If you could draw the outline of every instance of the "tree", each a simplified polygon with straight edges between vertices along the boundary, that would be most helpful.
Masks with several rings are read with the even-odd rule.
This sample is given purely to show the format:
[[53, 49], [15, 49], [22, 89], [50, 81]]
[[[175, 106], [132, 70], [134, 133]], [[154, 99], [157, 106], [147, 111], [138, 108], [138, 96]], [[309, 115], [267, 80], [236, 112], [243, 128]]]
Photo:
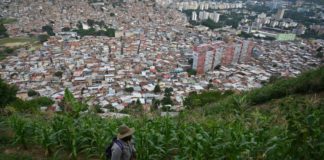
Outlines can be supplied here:
[[38, 97], [33, 99], [29, 101], [27, 102], [29, 102], [34, 106], [39, 108], [40, 107], [45, 106], [49, 106], [54, 104], [54, 101], [51, 99], [47, 97]]
[[64, 32], [67, 32], [71, 30], [69, 27], [66, 27], [62, 28], [63, 33]]
[[220, 28], [222, 27], [222, 25], [218, 23], [215, 23], [212, 19], [208, 18], [207, 20], [202, 21], [202, 23], [201, 24], [211, 29]]
[[102, 20], [99, 22], [96, 23], [101, 27], [102, 27], [106, 26], [105, 22]]
[[30, 97], [37, 96], [41, 95], [39, 93], [32, 89], [29, 89], [27, 93], [27, 95]]
[[7, 32], [6, 34], [7, 30], [3, 24], [0, 24], [0, 37], [8, 37], [8, 36]]
[[58, 71], [54, 73], [54, 76], [61, 78], [63, 74], [63, 72], [62, 71]]
[[83, 22], [79, 21], [78, 22], [76, 25], [78, 29], [82, 29], [83, 27], [82, 28], [82, 23]]
[[167, 88], [165, 88], [164, 95], [164, 97], [161, 102], [163, 105], [173, 105], [173, 102], [171, 98], [173, 90], [173, 88], [169, 87]]
[[321, 46], [316, 50], [317, 52], [316, 57], [321, 58], [323, 58], [324, 56], [323, 47]]
[[189, 68], [191, 69], [187, 69], [187, 73], [191, 76], [192, 75], [196, 75], [196, 70]]
[[89, 19], [88, 18], [87, 23], [90, 27], [93, 27], [95, 23], [95, 21], [91, 19]]
[[159, 104], [160, 106], [161, 101], [158, 99], [153, 98], [152, 101], [152, 106], [154, 109], [158, 109]]
[[126, 90], [124, 91], [131, 93], [135, 90], [134, 89], [133, 87], [128, 87], [124, 89]]
[[136, 102], [136, 106], [141, 106], [142, 105], [140, 99], [138, 98]]
[[165, 95], [170, 95], [171, 97], [173, 90], [173, 88], [172, 87], [169, 87], [165, 88], [165, 92], [164, 90]]
[[111, 37], [115, 37], [115, 29], [111, 28], [106, 28], [106, 36]]
[[163, 106], [164, 104], [164, 106], [167, 105], [173, 105], [173, 102], [170, 96], [164, 96], [164, 97], [161, 102]]
[[324, 53], [322, 52], [318, 52], [316, 55], [317, 58], [323, 58], [324, 57]]
[[0, 80], [0, 108], [4, 108], [5, 107], [9, 104], [17, 100], [16, 93], [17, 95], [18, 88], [16, 86], [12, 85], [10, 85], [6, 83], [1, 79]]
[[110, 16], [113, 17], [116, 15], [114, 13], [110, 13]]
[[54, 101], [51, 99], [47, 97], [38, 97], [31, 100], [29, 100], [23, 101], [25, 100], [18, 99], [9, 105], [12, 106], [16, 110], [20, 112], [27, 113], [36, 113], [40, 111], [40, 107], [44, 107], [50, 106], [54, 104]]
[[185, 98], [184, 102], [184, 106], [188, 107], [189, 108], [201, 107], [206, 105], [207, 104], [213, 103], [223, 99], [228, 96], [232, 94], [233, 93], [224, 93], [217, 91], [205, 91], [197, 95], [197, 92], [193, 92], [189, 93], [189, 95]]
[[215, 66], [214, 70], [220, 70], [221, 66], [222, 65], [219, 65]]
[[45, 25], [47, 26], [43, 26], [42, 29], [45, 33], [46, 31], [49, 36], [53, 36], [56, 34], [53, 32], [53, 28], [49, 25]]
[[81, 111], [85, 111], [88, 107], [86, 104], [81, 102], [74, 98], [73, 94], [66, 88], [65, 90], [64, 97], [60, 105], [64, 108], [62, 109], [71, 116], [75, 118], [79, 117]]
[[97, 104], [98, 105], [94, 105], [92, 109], [93, 112], [96, 113], [104, 113], [104, 112], [101, 108], [101, 106]]
[[68, 27], [63, 27], [62, 30], [64, 32], [69, 32], [71, 29]]
[[242, 31], [238, 36], [242, 37], [246, 39], [248, 38], [252, 38], [253, 36], [253, 34], [251, 33], [249, 33]]
[[157, 94], [155, 93], [160, 93], [161, 92], [161, 88], [160, 88], [159, 84], [157, 84], [154, 89], [154, 93]]
[[10, 54], [14, 52], [14, 49], [8, 47], [7, 46], [4, 50], [5, 53]]
[[39, 35], [37, 38], [39, 42], [40, 41], [42, 43], [47, 41], [49, 37], [49, 35], [41, 34], [43, 35]]

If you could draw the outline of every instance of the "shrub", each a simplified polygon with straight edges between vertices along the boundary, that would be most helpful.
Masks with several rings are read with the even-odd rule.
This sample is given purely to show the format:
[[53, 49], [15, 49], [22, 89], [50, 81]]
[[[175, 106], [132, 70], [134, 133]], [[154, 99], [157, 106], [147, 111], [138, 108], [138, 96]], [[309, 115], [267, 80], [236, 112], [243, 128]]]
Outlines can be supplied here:
[[296, 93], [303, 94], [308, 93], [319, 92], [324, 90], [324, 67], [321, 67], [318, 69], [306, 72], [302, 74], [296, 78], [282, 79], [278, 80], [271, 84], [269, 84], [264, 87], [257, 89], [254, 90], [248, 93], [247, 97], [252, 104], [258, 104], [266, 102], [272, 99], [275, 99], [284, 97], [293, 94], [298, 94]]
[[5, 107], [7, 105], [13, 102], [17, 99], [16, 96], [16, 92], [17, 94], [18, 88], [16, 86], [12, 85], [10, 85], [6, 83], [0, 78], [0, 98], [1, 96], [0, 101], [0, 109]]
[[27, 93], [28, 96], [31, 97], [35, 96], [39, 96], [40, 94], [34, 90], [30, 89], [29, 89]]
[[39, 42], [40, 41], [42, 43], [47, 41], [49, 37], [49, 35], [43, 34], [41, 36], [40, 34], [37, 38]]
[[134, 88], [132, 87], [127, 87], [129, 88], [125, 88], [125, 91], [130, 93], [134, 91]]

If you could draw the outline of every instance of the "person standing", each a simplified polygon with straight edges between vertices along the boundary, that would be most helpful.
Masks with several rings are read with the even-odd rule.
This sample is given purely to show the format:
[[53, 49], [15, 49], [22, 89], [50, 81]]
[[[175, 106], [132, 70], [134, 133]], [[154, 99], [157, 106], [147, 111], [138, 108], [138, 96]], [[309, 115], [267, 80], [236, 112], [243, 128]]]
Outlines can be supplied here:
[[129, 126], [123, 125], [118, 128], [117, 140], [114, 143], [111, 149], [112, 153], [111, 160], [136, 160], [136, 152], [134, 144], [132, 142], [132, 136], [136, 129], [132, 128], [127, 127]]

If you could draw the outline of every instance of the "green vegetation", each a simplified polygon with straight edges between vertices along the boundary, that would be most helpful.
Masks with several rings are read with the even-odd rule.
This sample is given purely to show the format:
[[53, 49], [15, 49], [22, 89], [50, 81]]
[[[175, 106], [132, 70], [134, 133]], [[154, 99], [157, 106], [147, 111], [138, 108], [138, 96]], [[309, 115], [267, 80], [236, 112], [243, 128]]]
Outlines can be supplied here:
[[42, 43], [47, 41], [49, 37], [49, 35], [44, 35], [46, 34], [37, 36], [38, 41]]
[[157, 84], [154, 89], [154, 93], [156, 94], [161, 92], [161, 88], [160, 88], [159, 84]]
[[62, 78], [63, 72], [62, 71], [58, 71], [54, 73], [54, 76], [61, 78]]
[[201, 24], [211, 29], [219, 28], [224, 27], [222, 24], [214, 22], [214, 21], [208, 18], [208, 19], [201, 22]]
[[[202, 22], [194, 21], [190, 20], [189, 23], [192, 25], [196, 26], [201, 24], [202, 25], [207, 27], [211, 29], [221, 28], [227, 26], [232, 26], [233, 28], [237, 28], [239, 23], [240, 23], [241, 19], [245, 18], [244, 17], [244, 14], [237, 13], [235, 12], [230, 12], [232, 13], [221, 15], [220, 14], [220, 19], [217, 23], [212, 20], [209, 18], [206, 20], [200, 21]], [[189, 18], [191, 18], [192, 12], [195, 10], [187, 10], [183, 11]]]
[[126, 90], [124, 91], [131, 93], [135, 90], [134, 89], [133, 87], [128, 87], [124, 89]]
[[39, 96], [39, 93], [37, 91], [30, 89], [27, 91], [27, 95], [30, 96], [28, 97]]
[[0, 61], [5, 59], [6, 57], [6, 55], [2, 52], [0, 50]]
[[[86, 36], [102, 36], [115, 37], [115, 29], [111, 28], [108, 28], [104, 22], [102, 21], [100, 21], [100, 22], [88, 19], [87, 22], [87, 23], [90, 27], [90, 29], [86, 30], [85, 31], [82, 27], [82, 23], [80, 21], [77, 25], [78, 29], [74, 29], [73, 31], [78, 33], [81, 37]], [[105, 29], [103, 30], [98, 30], [98, 31], [94, 28], [94, 25], [98, 25], [100, 27]]]
[[8, 154], [0, 153], [0, 159], [7, 160], [32, 160], [33, 158], [28, 156], [24, 156], [15, 154]]
[[81, 111], [85, 111], [88, 107], [86, 104], [81, 102], [74, 98], [73, 94], [67, 89], [65, 89], [64, 97], [63, 100], [60, 105], [61, 106], [63, 107], [63, 111], [65, 111], [70, 116], [75, 117], [79, 117], [79, 115]]
[[173, 102], [171, 98], [173, 90], [173, 88], [169, 87], [171, 88], [165, 88], [163, 100], [162, 98], [161, 103], [163, 106], [168, 105], [173, 105]]
[[48, 25], [44, 26], [43, 25], [42, 29], [45, 33], [46, 31], [49, 36], [54, 36], [55, 34], [53, 30], [52, 26]]
[[[40, 107], [44, 106], [48, 106], [54, 104], [54, 100], [53, 102], [50, 98], [44, 97], [38, 97], [31, 100], [25, 101], [18, 98], [16, 96], [18, 89], [15, 85], [10, 85], [6, 83], [1, 79], [0, 80], [0, 98], [1, 96], [0, 105], [0, 114], [4, 112], [5, 112], [5, 107], [12, 107], [13, 110], [25, 113], [30, 112], [30, 111], [35, 112], [39, 111]], [[31, 90], [27, 92], [29, 96], [36, 95], [34, 94], [38, 95], [38, 93], [34, 91]]]
[[[316, 70], [305, 73], [298, 77], [285, 80], [280, 79], [262, 88], [243, 93], [222, 93], [213, 91], [190, 95], [188, 100], [199, 100], [201, 104], [187, 103], [190, 108], [182, 112], [179, 116], [174, 118], [166, 117], [150, 117], [146, 116], [117, 119], [104, 119], [92, 113], [81, 113], [86, 106], [76, 100], [68, 90], [65, 91], [64, 102], [70, 109], [58, 114], [47, 116], [41, 114], [31, 115], [18, 115], [14, 114], [8, 117], [0, 117], [0, 125], [3, 124], [0, 129], [4, 127], [14, 135], [10, 139], [16, 147], [22, 147], [27, 151], [31, 150], [36, 146], [40, 146], [42, 159], [50, 158], [69, 159], [104, 159], [105, 149], [115, 135], [119, 125], [124, 124], [136, 128], [135, 139], [138, 159], [262, 159], [319, 159], [324, 156], [323, 142], [324, 101], [323, 93], [324, 89], [324, 66]], [[166, 88], [165, 96], [172, 94], [172, 88]], [[3, 136], [2, 141], [9, 141]], [[138, 101], [135, 105], [141, 105]]]
[[0, 23], [0, 38], [6, 37], [10, 36], [6, 33], [7, 31], [7, 30], [4, 25]]
[[17, 94], [18, 88], [16, 86], [12, 85], [10, 85], [6, 83], [0, 78], [0, 98], [1, 96], [0, 105], [0, 109], [2, 109], [9, 104], [13, 102], [17, 99], [16, 96], [16, 92]]
[[14, 52], [16, 50], [8, 47], [6, 47], [2, 50], [0, 50], [0, 60], [1, 60], [5, 59], [8, 55], [12, 55]]
[[205, 91], [199, 94], [196, 92], [192, 92], [185, 98], [184, 102], [184, 106], [185, 106], [190, 109], [199, 107], [219, 101], [232, 94], [234, 94], [230, 91], [228, 91], [223, 93], [219, 91]]
[[[15, 37], [13, 38], [6, 38], [0, 39], [0, 48], [3, 47], [4, 49], [2, 50], [0, 49], [0, 60], [2, 60], [6, 58], [8, 56], [13, 54], [16, 49], [23, 46], [26, 47], [30, 47], [30, 48], [38, 45], [39, 44], [36, 37]], [[40, 42], [41, 38], [40, 40], [38, 36], [38, 39]]]
[[115, 29], [110, 28], [106, 28], [106, 30], [101, 30], [97, 31], [93, 28], [91, 28], [87, 30], [82, 29], [74, 30], [73, 31], [77, 32], [81, 37], [86, 36], [102, 36], [115, 37]]
[[38, 97], [31, 100], [24, 100], [18, 99], [13, 102], [8, 106], [13, 107], [13, 112], [28, 113], [38, 113], [40, 111], [40, 107], [46, 107], [54, 104], [54, 101], [47, 97]]
[[324, 50], [322, 46], [320, 47], [315, 51], [317, 52], [316, 57], [319, 58], [323, 58], [324, 56]]
[[324, 0], [309, 0], [309, 2], [312, 2], [317, 4], [324, 5]]
[[192, 75], [196, 75], [196, 70], [190, 68], [190, 69], [187, 70], [187, 73], [191, 76]]
[[308, 27], [311, 25], [316, 24], [323, 24], [323, 22], [319, 19], [321, 18], [315, 19], [317, 18], [309, 18], [315, 16], [316, 14], [317, 13], [312, 11], [308, 12], [299, 12], [295, 10], [287, 10], [284, 15], [284, 18], [289, 18]]
[[308, 28], [305, 32], [305, 34], [301, 35], [300, 36], [300, 37], [308, 39], [323, 39], [324, 41], [324, 34], [320, 34], [313, 30], [309, 29]]
[[251, 33], [247, 33], [243, 31], [237, 36], [239, 36], [246, 39], [251, 38], [257, 39], [261, 39], [271, 41], [273, 41], [277, 39], [274, 37], [268, 37], [270, 36], [263, 37], [255, 36]]
[[16, 19], [5, 18], [1, 18], [0, 21], [0, 38], [10, 37], [9, 36], [7, 32], [7, 30], [4, 25], [4, 24], [8, 24], [13, 23], [17, 21]]
[[0, 46], [6, 46], [10, 47], [15, 46], [28, 44], [36, 42], [38, 40], [34, 37], [15, 37], [13, 38], [6, 38], [0, 39]]
[[253, 90], [246, 94], [248, 99], [251, 103], [252, 104], [260, 104], [268, 101], [272, 99], [281, 98], [290, 95], [294, 94], [311, 93], [317, 92], [324, 91], [324, 67], [321, 67], [321, 68], [314, 71], [307, 72], [301, 75], [297, 78], [283, 79], [278, 80], [278, 81], [263, 87], [262, 88]]
[[261, 14], [259, 13], [269, 13], [267, 14], [275, 13], [275, 10], [272, 10], [268, 7], [264, 5], [248, 5], [247, 8], [250, 12], [251, 11]]
[[0, 20], [0, 24], [9, 24], [17, 22], [17, 19], [7, 18], [1, 18]]
[[245, 38], [245, 39], [254, 37], [252, 33], [247, 33], [243, 31], [237, 36], [239, 36]]
[[69, 32], [71, 29], [68, 27], [63, 27], [62, 30], [62, 32]]

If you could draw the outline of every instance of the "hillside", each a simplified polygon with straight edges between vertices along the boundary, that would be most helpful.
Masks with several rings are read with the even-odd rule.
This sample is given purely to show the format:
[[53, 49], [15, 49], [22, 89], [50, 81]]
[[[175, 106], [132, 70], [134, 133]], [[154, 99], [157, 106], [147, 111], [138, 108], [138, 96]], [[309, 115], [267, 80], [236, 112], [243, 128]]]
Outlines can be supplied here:
[[[305, 73], [296, 78], [282, 79], [258, 89], [243, 93], [231, 93], [218, 95], [209, 93], [192, 95], [187, 99], [188, 109], [182, 112], [179, 116], [174, 118], [166, 117], [151, 117], [145, 116], [136, 118], [132, 117], [121, 119], [103, 119], [93, 114], [79, 114], [79, 109], [83, 106], [72, 97], [67, 98], [68, 103], [72, 106], [72, 112], [56, 114], [45, 113], [15, 113], [11, 115], [1, 117], [0, 154], [0, 159], [58, 159], [103, 159], [105, 147], [116, 133], [117, 125], [126, 124], [136, 129], [135, 137], [138, 159], [144, 160], [151, 159], [251, 159], [319, 159], [324, 156], [324, 122], [324, 66], [316, 70]], [[206, 98], [206, 95], [214, 96], [214, 98]]]

